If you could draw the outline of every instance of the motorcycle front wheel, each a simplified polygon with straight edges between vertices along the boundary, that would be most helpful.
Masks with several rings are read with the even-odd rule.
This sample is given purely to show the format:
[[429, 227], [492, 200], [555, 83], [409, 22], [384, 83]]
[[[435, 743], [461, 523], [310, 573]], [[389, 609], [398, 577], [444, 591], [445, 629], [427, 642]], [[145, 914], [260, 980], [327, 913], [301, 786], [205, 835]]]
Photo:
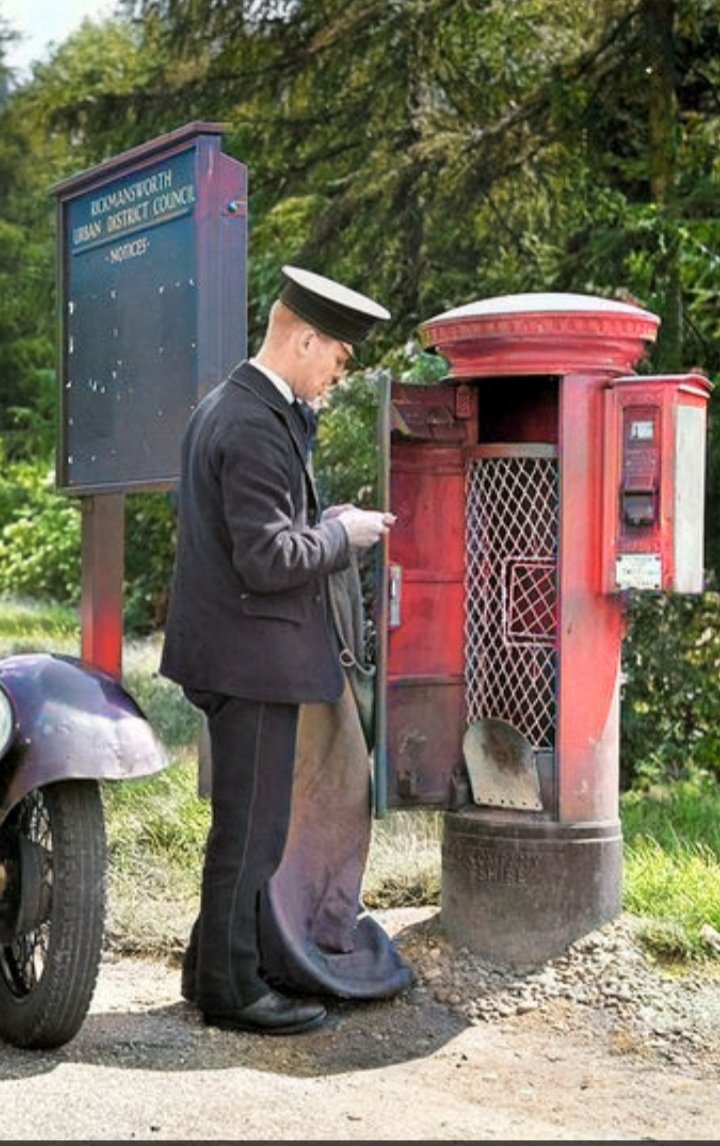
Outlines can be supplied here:
[[99, 784], [96, 780], [64, 780], [32, 790], [11, 811], [0, 827], [0, 864], [5, 876], [0, 902], [0, 1038], [20, 1048], [54, 1048], [69, 1042], [78, 1032], [89, 1010], [101, 962], [105, 918], [107, 851], [104, 813]]

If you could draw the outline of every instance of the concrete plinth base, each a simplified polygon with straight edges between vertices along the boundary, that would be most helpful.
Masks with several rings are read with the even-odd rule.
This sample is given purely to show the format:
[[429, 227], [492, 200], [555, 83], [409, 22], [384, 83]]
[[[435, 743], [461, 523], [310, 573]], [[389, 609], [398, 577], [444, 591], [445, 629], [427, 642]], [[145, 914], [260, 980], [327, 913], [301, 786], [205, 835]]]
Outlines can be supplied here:
[[621, 910], [622, 838], [620, 821], [572, 824], [488, 820], [487, 812], [471, 809], [445, 813], [442, 852], [441, 922], [450, 941], [492, 961], [519, 968], [531, 967], [562, 954], [572, 942], [616, 917]]

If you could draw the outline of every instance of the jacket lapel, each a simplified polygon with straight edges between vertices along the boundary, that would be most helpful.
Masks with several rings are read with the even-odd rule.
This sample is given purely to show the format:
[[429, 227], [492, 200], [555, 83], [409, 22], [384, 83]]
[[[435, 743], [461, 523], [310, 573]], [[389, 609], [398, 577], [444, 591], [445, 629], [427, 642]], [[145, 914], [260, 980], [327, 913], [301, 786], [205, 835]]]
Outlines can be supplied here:
[[311, 519], [319, 515], [319, 502], [312, 465], [312, 453], [309, 447], [307, 432], [302, 426], [302, 414], [296, 413], [276, 387], [265, 374], [246, 361], [235, 367], [229, 377], [229, 381], [244, 389], [249, 390], [262, 402], [268, 406], [280, 416], [287, 428], [293, 443], [302, 460], [307, 482]]

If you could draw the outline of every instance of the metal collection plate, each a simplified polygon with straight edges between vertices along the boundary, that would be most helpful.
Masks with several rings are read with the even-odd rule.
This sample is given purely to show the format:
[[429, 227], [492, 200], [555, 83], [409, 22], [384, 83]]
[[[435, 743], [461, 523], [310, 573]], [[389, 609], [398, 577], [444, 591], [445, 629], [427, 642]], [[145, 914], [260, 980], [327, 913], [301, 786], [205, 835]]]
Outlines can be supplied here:
[[542, 811], [540, 788], [533, 749], [525, 737], [506, 721], [500, 719], [484, 718], [474, 722], [468, 727], [463, 740], [463, 752], [470, 779], [474, 803], [530, 811]]

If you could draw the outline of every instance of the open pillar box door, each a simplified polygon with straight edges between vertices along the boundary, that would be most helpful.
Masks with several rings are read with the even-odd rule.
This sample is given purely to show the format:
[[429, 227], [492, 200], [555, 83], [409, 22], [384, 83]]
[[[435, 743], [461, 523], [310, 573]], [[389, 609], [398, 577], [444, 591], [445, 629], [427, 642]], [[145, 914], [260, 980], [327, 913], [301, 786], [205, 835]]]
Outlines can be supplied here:
[[[621, 903], [622, 837], [618, 813], [620, 664], [627, 588], [701, 589], [705, 414], [710, 385], [701, 375], [644, 378], [632, 373], [657, 333], [658, 317], [632, 305], [581, 294], [510, 295], [471, 304], [424, 322], [420, 338], [448, 360], [448, 379], [433, 385], [392, 384], [383, 416], [385, 502], [398, 518], [385, 547], [378, 625], [378, 731], [375, 756], [377, 809], [434, 807], [445, 812], [442, 857], [442, 919], [451, 938], [485, 956], [528, 966], [560, 953], [574, 939], [617, 915]], [[649, 586], [647, 568], [662, 570]]]

